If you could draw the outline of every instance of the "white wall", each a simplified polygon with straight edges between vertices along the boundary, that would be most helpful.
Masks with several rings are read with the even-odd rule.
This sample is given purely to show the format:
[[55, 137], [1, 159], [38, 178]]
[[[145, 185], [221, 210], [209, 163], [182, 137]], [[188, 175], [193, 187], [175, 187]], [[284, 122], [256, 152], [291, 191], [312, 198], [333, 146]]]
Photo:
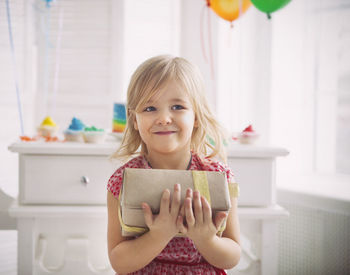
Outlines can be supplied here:
[[286, 174], [309, 174], [313, 173], [334, 174], [339, 173], [350, 174], [349, 164], [350, 154], [349, 140], [350, 136], [350, 121], [349, 86], [350, 72], [349, 45], [350, 7], [346, 1], [339, 0], [330, 2], [313, 0], [309, 1], [295, 0], [273, 17], [271, 93], [271, 142], [287, 148], [292, 152], [288, 157], [280, 161], [279, 171]]

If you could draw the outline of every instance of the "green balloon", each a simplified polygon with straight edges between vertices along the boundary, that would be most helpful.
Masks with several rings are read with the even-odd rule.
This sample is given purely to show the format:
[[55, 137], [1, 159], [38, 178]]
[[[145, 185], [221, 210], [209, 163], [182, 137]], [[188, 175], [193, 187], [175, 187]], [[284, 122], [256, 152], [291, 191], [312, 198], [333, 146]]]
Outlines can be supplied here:
[[276, 11], [282, 8], [288, 4], [291, 0], [251, 0], [251, 1], [256, 8], [263, 12], [267, 13], [268, 19], [272, 18], [271, 17], [271, 13]]

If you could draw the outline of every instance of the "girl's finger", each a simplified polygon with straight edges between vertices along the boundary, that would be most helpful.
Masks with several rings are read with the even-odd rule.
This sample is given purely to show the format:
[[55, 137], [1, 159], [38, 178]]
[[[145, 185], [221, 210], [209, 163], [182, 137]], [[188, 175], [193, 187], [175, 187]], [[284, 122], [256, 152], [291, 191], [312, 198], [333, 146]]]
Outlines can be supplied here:
[[193, 195], [192, 189], [190, 188], [189, 187], [186, 191], [186, 199], [187, 197], [192, 199]]
[[212, 212], [211, 207], [205, 197], [201, 196], [201, 200], [203, 213], [203, 221], [205, 224], [209, 224], [212, 223]]
[[186, 198], [190, 198], [192, 201], [192, 190], [193, 189], [189, 188], [186, 190], [186, 194], [183, 204], [181, 206], [179, 213], [179, 215], [183, 216], [184, 218], [185, 214], [185, 203], [184, 203]]
[[179, 214], [181, 216], [185, 216], [185, 211], [184, 204], [182, 204], [180, 209]]
[[175, 183], [174, 188], [173, 196], [171, 204], [171, 208], [170, 212], [173, 217], [177, 217], [179, 213], [181, 198], [181, 188], [180, 184], [176, 184]]
[[188, 233], [187, 232], [187, 228], [184, 225], [183, 216], [178, 216], [176, 224], [177, 225], [177, 229], [180, 230], [178, 231], [184, 234]]
[[194, 213], [194, 218], [195, 216], [196, 223], [202, 224], [203, 222], [203, 215], [202, 206], [201, 202], [200, 195], [199, 191], [194, 191], [193, 194]]
[[195, 225], [195, 220], [192, 209], [192, 200], [190, 198], [186, 198], [184, 203], [185, 205], [185, 211], [186, 221], [188, 226], [191, 227]]
[[224, 223], [227, 216], [227, 213], [225, 212], [217, 212], [215, 216], [215, 226], [218, 231]]
[[170, 200], [170, 191], [167, 189], [166, 188], [163, 192], [160, 204], [160, 215], [163, 214], [169, 214]]
[[142, 207], [144, 215], [146, 225], [150, 228], [152, 226], [153, 222], [153, 215], [151, 210], [148, 204], [146, 203], [142, 203]]

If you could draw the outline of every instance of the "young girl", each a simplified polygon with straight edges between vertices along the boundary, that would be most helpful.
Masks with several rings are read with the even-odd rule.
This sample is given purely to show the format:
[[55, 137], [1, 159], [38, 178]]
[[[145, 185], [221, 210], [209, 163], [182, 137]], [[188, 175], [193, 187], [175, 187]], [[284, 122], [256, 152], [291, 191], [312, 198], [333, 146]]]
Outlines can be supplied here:
[[[184, 202], [180, 206], [180, 185], [176, 184], [170, 197], [170, 190], [164, 190], [161, 200], [159, 215], [153, 215], [147, 202], [142, 204], [146, 225], [150, 228], [148, 232], [137, 238], [126, 238], [121, 235], [121, 228], [118, 217], [118, 198], [121, 187], [124, 168], [170, 169], [218, 171], [226, 172], [230, 190], [237, 190], [230, 168], [211, 158], [217, 155], [226, 160], [222, 144], [223, 136], [221, 128], [211, 113], [204, 95], [204, 86], [199, 70], [183, 58], [167, 56], [157, 56], [146, 61], [138, 67], [131, 79], [127, 96], [127, 124], [121, 146], [113, 156], [117, 158], [127, 158], [134, 157], [116, 171], [109, 180], [107, 201], [108, 209], [108, 249], [111, 265], [118, 274], [226, 274], [224, 270], [234, 267], [239, 262], [241, 251], [239, 241], [239, 227], [237, 212], [236, 192], [231, 192], [232, 207], [229, 213], [219, 212], [213, 219], [209, 202], [196, 191], [187, 190]], [[217, 233], [226, 218], [226, 227], [221, 237]], [[180, 231], [186, 237], [175, 237]], [[208, 135], [214, 142], [208, 143]]]

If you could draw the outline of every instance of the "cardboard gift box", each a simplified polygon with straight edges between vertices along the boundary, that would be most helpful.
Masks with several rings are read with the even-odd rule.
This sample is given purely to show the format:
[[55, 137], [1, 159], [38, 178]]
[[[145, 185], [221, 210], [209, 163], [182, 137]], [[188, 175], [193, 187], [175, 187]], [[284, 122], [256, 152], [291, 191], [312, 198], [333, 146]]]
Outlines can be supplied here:
[[198, 190], [208, 201], [212, 208], [213, 215], [218, 211], [229, 211], [231, 205], [228, 185], [225, 172], [207, 171], [181, 170], [153, 169], [125, 168], [123, 176], [123, 186], [120, 195], [119, 220], [121, 224], [123, 236], [136, 236], [144, 233], [148, 230], [144, 220], [143, 210], [140, 205], [144, 202], [148, 203], [154, 215], [159, 213], [160, 202], [162, 194], [165, 189], [169, 189], [172, 195], [174, 185], [178, 182], [181, 186], [181, 204], [183, 203], [186, 193], [187, 188], [194, 190]]

